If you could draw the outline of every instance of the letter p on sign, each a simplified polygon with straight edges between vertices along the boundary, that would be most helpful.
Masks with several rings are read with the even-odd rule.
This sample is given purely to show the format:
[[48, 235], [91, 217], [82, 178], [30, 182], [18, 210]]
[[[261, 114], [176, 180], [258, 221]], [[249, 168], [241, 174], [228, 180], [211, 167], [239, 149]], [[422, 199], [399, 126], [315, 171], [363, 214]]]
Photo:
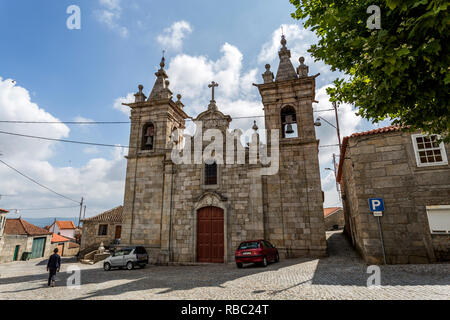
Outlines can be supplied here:
[[382, 198], [369, 198], [369, 210], [372, 212], [377, 212], [384, 211], [384, 203]]

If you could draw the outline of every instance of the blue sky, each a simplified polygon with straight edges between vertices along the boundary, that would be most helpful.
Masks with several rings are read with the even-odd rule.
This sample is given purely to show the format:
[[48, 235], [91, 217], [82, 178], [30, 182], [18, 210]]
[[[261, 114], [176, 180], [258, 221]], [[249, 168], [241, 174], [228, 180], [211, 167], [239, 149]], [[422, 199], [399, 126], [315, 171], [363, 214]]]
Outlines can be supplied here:
[[[296, 67], [299, 55], [305, 55], [311, 74], [321, 73], [317, 83], [318, 109], [330, 108], [324, 89], [337, 75], [321, 62], [314, 63], [305, 50], [316, 40], [312, 33], [303, 29], [300, 23], [289, 17], [294, 7], [287, 1], [251, 0], [243, 1], [175, 1], [99, 0], [71, 1], [61, 0], [35, 1], [0, 1], [0, 36], [2, 43], [0, 54], [0, 116], [5, 120], [53, 120], [70, 121], [88, 119], [99, 121], [128, 121], [127, 110], [120, 107], [120, 102], [129, 100], [141, 82], [148, 96], [164, 48], [166, 52], [166, 67], [174, 94], [181, 93], [188, 113], [193, 116], [205, 109], [210, 96], [206, 85], [212, 80], [220, 81], [216, 99], [221, 110], [233, 116], [262, 114], [262, 105], [256, 89], [250, 82], [262, 82], [261, 75], [267, 62], [272, 64], [272, 71], [276, 72], [278, 61], [277, 53], [282, 24]], [[39, 141], [0, 135], [0, 158], [48, 186], [75, 199], [85, 196], [88, 217], [122, 203], [126, 162], [121, 149], [108, 148]], [[128, 145], [129, 125], [64, 125], [0, 124], [0, 130], [58, 138]], [[0, 173], [1, 180], [11, 182], [0, 186], [0, 194], [15, 194], [15, 197], [1, 197], [0, 208], [35, 208], [74, 205], [31, 184], [7, 168], [1, 167]], [[338, 201], [334, 186], [334, 176], [322, 169], [331, 166], [331, 154], [339, 150], [321, 150], [322, 184], [326, 194], [326, 206], [338, 205]], [[344, 135], [374, 126], [355, 116], [351, 106], [341, 106], [341, 127]], [[74, 4], [81, 8], [81, 30], [70, 30], [66, 27], [67, 7]], [[74, 216], [78, 214], [76, 209], [44, 211], [21, 211], [21, 216]], [[322, 144], [336, 143], [333, 128], [324, 124], [316, 130]], [[235, 122], [235, 126], [251, 127], [251, 120]], [[329, 121], [334, 121], [333, 113], [322, 114]]]

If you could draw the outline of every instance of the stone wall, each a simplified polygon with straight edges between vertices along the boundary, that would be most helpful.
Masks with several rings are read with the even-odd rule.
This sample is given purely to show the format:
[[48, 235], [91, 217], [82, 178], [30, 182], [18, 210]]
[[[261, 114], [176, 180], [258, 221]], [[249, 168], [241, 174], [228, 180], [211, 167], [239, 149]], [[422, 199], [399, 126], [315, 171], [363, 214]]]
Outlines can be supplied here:
[[0, 241], [0, 263], [10, 262], [13, 261], [15, 248], [18, 244], [20, 246], [17, 258], [17, 260], [21, 260], [23, 252], [30, 251], [27, 250], [28, 242], [28, 237], [25, 235], [7, 235], [5, 234]]
[[[80, 249], [78, 250], [83, 250], [92, 246], [98, 247], [102, 241], [106, 247], [108, 245], [115, 240], [115, 232], [116, 226], [121, 226], [121, 223], [104, 222], [90, 221], [84, 221], [83, 224], [83, 233], [82, 233]], [[107, 235], [103, 236], [98, 235], [99, 225], [104, 225], [104, 223], [108, 225], [107, 231]]]
[[[368, 198], [378, 197], [384, 199], [385, 211], [381, 221], [387, 262], [391, 264], [404, 263], [423, 263], [448, 260], [448, 252], [450, 245], [450, 235], [431, 235], [426, 212], [426, 206], [433, 205], [445, 205], [450, 203], [450, 165], [442, 165], [426, 167], [417, 167], [410, 133], [398, 131], [367, 136], [351, 137], [348, 141], [342, 172], [341, 185], [343, 192], [346, 227], [345, 231], [352, 239], [356, 248], [368, 263], [374, 264], [383, 262], [380, 236], [377, 221], [373, 214], [369, 213]], [[449, 156], [450, 146], [446, 144], [446, 151]]]
[[330, 231], [331, 230], [335, 230], [334, 227], [335, 226], [337, 225], [339, 230], [340, 229], [343, 228], [345, 223], [343, 210], [342, 209], [335, 212], [330, 215], [325, 217], [325, 226], [326, 230]]
[[17, 258], [18, 261], [22, 259], [23, 252], [31, 252], [32, 250], [33, 239], [36, 238], [46, 237], [44, 253], [43, 257], [49, 257], [53, 249], [51, 242], [51, 235], [35, 236], [35, 237], [24, 235], [9, 235], [5, 234], [0, 241], [0, 263], [10, 262], [13, 261], [14, 256], [15, 248], [18, 244], [20, 246]]

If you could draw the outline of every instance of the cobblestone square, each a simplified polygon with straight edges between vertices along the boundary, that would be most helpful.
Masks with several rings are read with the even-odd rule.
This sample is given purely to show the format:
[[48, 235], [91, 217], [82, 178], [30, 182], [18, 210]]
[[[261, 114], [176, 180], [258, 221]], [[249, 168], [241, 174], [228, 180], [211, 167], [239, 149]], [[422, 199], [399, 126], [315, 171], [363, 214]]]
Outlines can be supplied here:
[[[46, 260], [38, 260], [10, 263], [0, 265], [0, 299], [174, 299], [260, 299], [264, 300], [271, 299], [439, 299], [450, 300], [450, 264], [399, 265], [381, 266], [381, 287], [366, 287], [368, 276], [367, 267], [356, 255], [340, 232], [329, 232], [327, 236], [330, 256], [322, 259], [300, 259], [284, 260], [275, 264], [271, 264], [266, 268], [250, 266], [238, 270], [234, 264], [212, 264], [189, 266], [148, 266], [144, 269], [103, 271], [101, 262], [94, 265], [85, 265], [77, 263], [74, 259], [63, 261], [62, 271], [57, 275], [56, 288], [47, 288]], [[81, 285], [79, 289], [71, 289], [65, 285], [70, 274], [66, 272], [70, 266], [78, 266], [81, 270]]]

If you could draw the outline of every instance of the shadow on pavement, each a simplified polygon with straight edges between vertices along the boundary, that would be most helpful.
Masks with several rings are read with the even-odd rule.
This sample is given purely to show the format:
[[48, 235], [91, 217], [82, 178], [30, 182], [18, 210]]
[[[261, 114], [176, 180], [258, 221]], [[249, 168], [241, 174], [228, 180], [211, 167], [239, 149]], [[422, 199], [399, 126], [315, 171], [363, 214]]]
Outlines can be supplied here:
[[[236, 268], [234, 264], [222, 265], [224, 264], [193, 266], [148, 266], [144, 269], [124, 270], [116, 269], [107, 272], [103, 271], [101, 262], [93, 267], [81, 270], [81, 285], [106, 283], [117, 280], [126, 281], [126, 282], [107, 288], [98, 288], [83, 294], [82, 299], [120, 295], [127, 292], [137, 292], [147, 290], [156, 289], [158, 295], [183, 290], [206, 287], [215, 287], [224, 288], [225, 283], [252, 275], [268, 272], [275, 272], [286, 267], [291, 269], [282, 273], [297, 276], [301, 280], [284, 288], [269, 292], [273, 295], [307, 284], [313, 285], [365, 286], [370, 275], [366, 273], [367, 267], [353, 250], [341, 232], [335, 232], [328, 237], [329, 257], [318, 259], [307, 258], [283, 260], [279, 263], [271, 264], [265, 268], [251, 265], [241, 269]], [[447, 265], [423, 265], [381, 266], [381, 286], [395, 286], [450, 285], [450, 264]], [[42, 272], [32, 275], [19, 276], [6, 278], [0, 278], [0, 285], [27, 282], [41, 282], [46, 284], [47, 276], [45, 269], [46, 261], [41, 261], [37, 265], [42, 266]], [[57, 287], [65, 286], [71, 274], [64, 272], [64, 266], [63, 271], [57, 274]], [[38, 288], [10, 291], [9, 294], [24, 291], [40, 290], [42, 286]], [[263, 290], [255, 290], [254, 295], [265, 291]], [[304, 265], [313, 270], [305, 272]], [[298, 269], [292, 267], [298, 265]]]
[[[367, 269], [368, 265], [359, 257], [342, 231], [328, 233], [327, 245], [329, 253], [329, 257], [324, 259], [320, 259], [312, 280], [313, 285], [366, 286], [368, 278], [375, 273], [367, 273]], [[380, 265], [381, 286], [411, 286], [434, 285], [450, 285], [450, 264], [424, 264], [422, 265]]]

